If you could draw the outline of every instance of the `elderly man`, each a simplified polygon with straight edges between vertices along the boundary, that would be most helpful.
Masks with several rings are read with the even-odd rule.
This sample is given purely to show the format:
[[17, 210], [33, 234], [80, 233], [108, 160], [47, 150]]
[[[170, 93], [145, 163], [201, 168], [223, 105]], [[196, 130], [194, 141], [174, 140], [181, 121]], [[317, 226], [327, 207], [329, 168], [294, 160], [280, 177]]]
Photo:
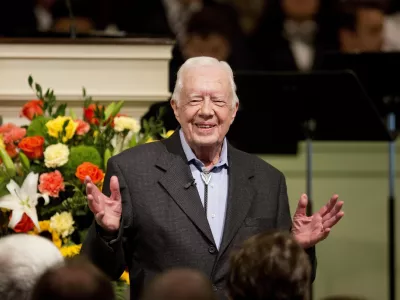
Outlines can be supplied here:
[[313, 245], [327, 237], [331, 229], [343, 216], [341, 209], [343, 204], [336, 195], [316, 214], [306, 217], [307, 196], [302, 195], [292, 223], [290, 214], [285, 179], [282, 173], [258, 157], [240, 151], [230, 146], [225, 137], [235, 117], [238, 107], [238, 102], [232, 69], [225, 63], [206, 56], [188, 59], [179, 70], [176, 86], [171, 102], [180, 127], [169, 139], [136, 147], [111, 158], [108, 163], [107, 173], [104, 183], [103, 195], [87, 177], [86, 186], [89, 206], [95, 216], [95, 221], [88, 234], [82, 249], [94, 262], [113, 278], [119, 278], [126, 265], [130, 270], [131, 299], [137, 299], [144, 285], [156, 275], [164, 270], [174, 267], [183, 267], [197, 269], [208, 275], [220, 299], [225, 299], [224, 281], [228, 268], [230, 252], [248, 238], [258, 233], [273, 229], [291, 230], [297, 240], [308, 253], [315, 272], [315, 255]]

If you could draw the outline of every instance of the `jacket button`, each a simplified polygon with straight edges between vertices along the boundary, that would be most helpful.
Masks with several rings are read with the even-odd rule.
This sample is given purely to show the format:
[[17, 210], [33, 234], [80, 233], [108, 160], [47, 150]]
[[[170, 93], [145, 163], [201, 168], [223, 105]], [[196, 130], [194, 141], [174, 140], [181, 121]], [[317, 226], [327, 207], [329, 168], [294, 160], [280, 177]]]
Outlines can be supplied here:
[[212, 288], [214, 292], [218, 291], [218, 289], [213, 283]]
[[212, 254], [216, 253], [217, 249], [213, 246], [210, 246], [208, 249], [209, 253]]

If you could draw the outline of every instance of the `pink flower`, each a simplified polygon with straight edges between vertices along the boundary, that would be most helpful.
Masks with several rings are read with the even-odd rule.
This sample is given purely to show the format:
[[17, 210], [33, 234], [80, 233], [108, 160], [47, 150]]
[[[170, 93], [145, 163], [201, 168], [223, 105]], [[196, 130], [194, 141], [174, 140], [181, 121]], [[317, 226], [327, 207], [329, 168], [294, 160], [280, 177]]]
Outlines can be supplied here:
[[26, 134], [26, 129], [24, 128], [19, 127], [11, 123], [7, 123], [1, 126], [0, 127], [0, 132], [3, 136], [4, 143], [7, 144], [21, 140]]
[[7, 123], [1, 126], [0, 127], [0, 135], [2, 135], [2, 137], [4, 144], [5, 144], [7, 153], [13, 158], [18, 154], [16, 144], [18, 141], [25, 137], [26, 133], [26, 129], [24, 128], [19, 127], [11, 123]]
[[61, 173], [57, 170], [53, 172], [45, 173], [41, 174], [39, 180], [40, 183], [38, 187], [40, 192], [43, 194], [47, 194], [52, 197], [58, 197], [60, 191], [64, 191], [65, 187], [64, 184], [64, 180]]
[[86, 122], [81, 120], [76, 120], [77, 123], [78, 121], [78, 126], [76, 130], [76, 134], [78, 135], [82, 135], [86, 134], [89, 130], [90, 129], [90, 125]]

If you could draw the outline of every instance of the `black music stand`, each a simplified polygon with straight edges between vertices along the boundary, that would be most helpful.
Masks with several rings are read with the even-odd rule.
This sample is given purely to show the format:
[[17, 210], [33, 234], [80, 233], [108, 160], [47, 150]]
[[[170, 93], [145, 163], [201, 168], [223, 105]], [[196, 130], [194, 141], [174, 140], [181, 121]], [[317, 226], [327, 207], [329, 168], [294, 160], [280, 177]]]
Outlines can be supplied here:
[[[396, 75], [400, 67], [400, 52], [395, 52], [357, 53], [347, 54], [336, 52], [326, 53], [323, 63], [324, 69], [337, 70], [347, 69], [353, 71], [357, 76], [362, 84], [365, 88], [368, 95], [372, 100], [378, 109], [381, 116], [386, 119], [387, 127], [392, 135], [395, 136], [400, 124], [400, 119], [395, 117], [400, 114], [400, 86]], [[389, 144], [389, 184], [388, 209], [389, 269], [389, 290], [390, 300], [396, 300], [396, 262], [395, 209], [395, 140], [393, 139]]]
[[[307, 191], [309, 202], [307, 209], [308, 216], [313, 213], [312, 179], [312, 141], [392, 141], [393, 137], [388, 131], [375, 106], [369, 98], [354, 73], [347, 71], [328, 71], [307, 73], [290, 72], [268, 73], [270, 72], [242, 73], [235, 74], [235, 80], [239, 82], [238, 91], [240, 97], [240, 83], [244, 77], [250, 77], [252, 81], [248, 80], [248, 84], [254, 86], [254, 82], [262, 82], [262, 90], [259, 90], [259, 99], [246, 99], [247, 103], [243, 103], [244, 111], [248, 111], [260, 116], [269, 111], [271, 115], [275, 115], [275, 119], [282, 117], [287, 121], [288, 131], [292, 131], [300, 140], [307, 140], [307, 157], [306, 161], [307, 175]], [[264, 128], [259, 125], [263, 122], [254, 117], [241, 124], [243, 133], [255, 130], [261, 137]], [[277, 125], [275, 128], [280, 134], [281, 130]], [[280, 138], [285, 140], [285, 135]]]
[[300, 137], [300, 133], [296, 119], [292, 117], [291, 111], [282, 110], [279, 103], [275, 99], [279, 96], [272, 87], [268, 86], [262, 73], [247, 71], [235, 72], [235, 82], [240, 103], [236, 117], [228, 132], [227, 137], [230, 143], [237, 148], [248, 153], [259, 154], [286, 155], [296, 155], [298, 151], [298, 144]]

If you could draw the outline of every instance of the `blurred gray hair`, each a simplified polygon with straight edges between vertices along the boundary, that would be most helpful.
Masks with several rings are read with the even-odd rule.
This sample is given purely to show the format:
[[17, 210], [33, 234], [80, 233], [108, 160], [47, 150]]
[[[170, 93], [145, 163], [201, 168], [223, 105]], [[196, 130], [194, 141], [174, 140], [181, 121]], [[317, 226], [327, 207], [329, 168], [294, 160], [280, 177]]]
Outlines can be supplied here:
[[177, 78], [173, 94], [172, 99], [179, 103], [181, 94], [181, 91], [183, 87], [183, 76], [186, 71], [192, 68], [206, 66], [216, 66], [227, 72], [232, 91], [232, 108], [239, 102], [236, 92], [236, 85], [234, 81], [233, 71], [232, 70], [228, 63], [224, 62], [211, 57], [201, 56], [197, 57], [190, 58], [181, 66], [177, 74]]
[[37, 281], [47, 269], [63, 263], [64, 259], [59, 250], [51, 241], [43, 237], [19, 233], [7, 236], [0, 239], [0, 299], [5, 300], [24, 300], [30, 299], [32, 290]]

